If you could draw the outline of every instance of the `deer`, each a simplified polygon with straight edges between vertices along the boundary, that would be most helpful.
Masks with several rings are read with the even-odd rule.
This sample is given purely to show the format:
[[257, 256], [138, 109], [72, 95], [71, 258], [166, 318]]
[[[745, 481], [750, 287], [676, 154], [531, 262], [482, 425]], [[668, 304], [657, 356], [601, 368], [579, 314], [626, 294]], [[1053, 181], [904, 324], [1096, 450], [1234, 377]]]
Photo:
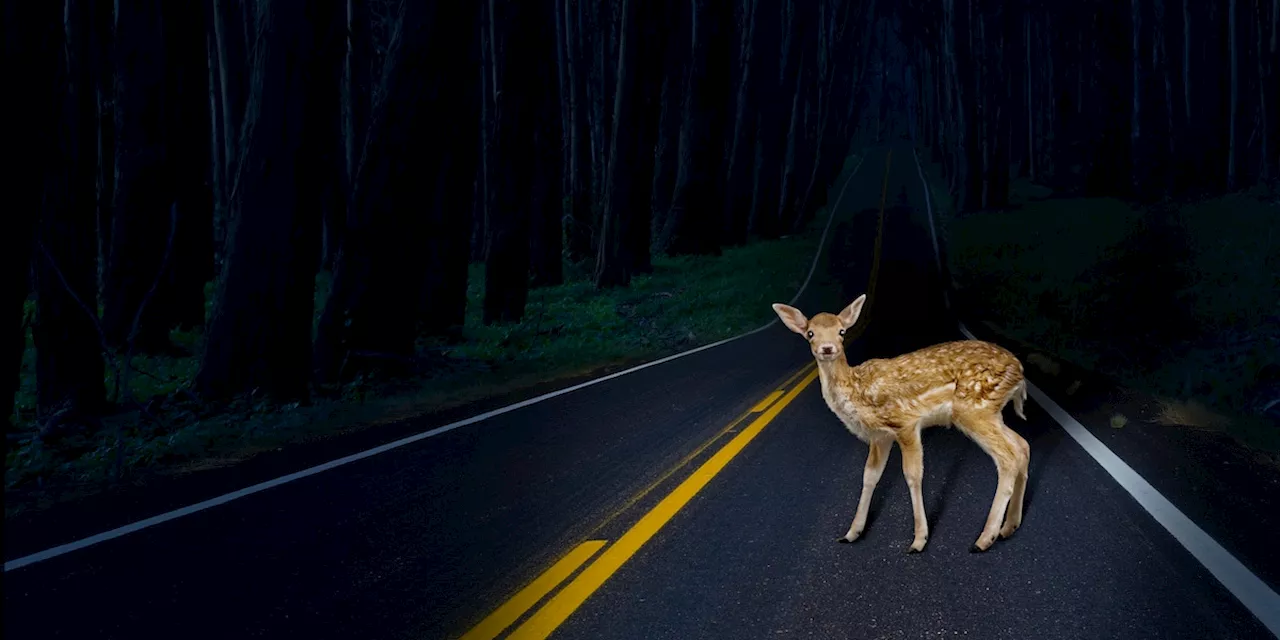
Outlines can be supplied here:
[[1002, 410], [1011, 400], [1016, 414], [1023, 420], [1027, 386], [1021, 361], [1008, 350], [991, 342], [972, 340], [945, 342], [887, 359], [869, 359], [854, 367], [848, 364], [844, 348], [845, 335], [857, 322], [867, 298], [865, 293], [837, 314], [822, 312], [809, 319], [795, 307], [779, 303], [771, 305], [785, 326], [806, 339], [818, 367], [822, 395], [828, 407], [851, 433], [870, 447], [863, 474], [862, 490], [853, 522], [839, 542], [852, 543], [864, 533], [871, 498], [884, 470], [894, 442], [901, 448], [903, 473], [910, 492], [914, 523], [914, 538], [907, 553], [922, 553], [930, 535], [922, 495], [923, 457], [921, 432], [928, 427], [954, 425], [992, 458], [998, 471], [997, 489], [985, 525], [970, 552], [986, 552], [999, 537], [1009, 538], [1021, 525], [1030, 454], [1029, 442], [1003, 422]]

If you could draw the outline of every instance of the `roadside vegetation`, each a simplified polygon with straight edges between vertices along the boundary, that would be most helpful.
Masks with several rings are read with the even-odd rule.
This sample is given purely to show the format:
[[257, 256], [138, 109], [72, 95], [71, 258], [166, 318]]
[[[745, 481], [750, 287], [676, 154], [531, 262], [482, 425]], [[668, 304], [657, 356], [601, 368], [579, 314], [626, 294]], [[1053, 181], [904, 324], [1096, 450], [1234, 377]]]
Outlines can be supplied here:
[[1112, 198], [1057, 197], [1047, 188], [1024, 181], [1015, 182], [1006, 209], [957, 214], [947, 194], [934, 179], [932, 193], [948, 248], [948, 268], [967, 306], [1010, 335], [1076, 366], [1103, 374], [1124, 385], [1165, 399], [1164, 421], [1198, 428], [1223, 429], [1251, 446], [1280, 452], [1280, 275], [1280, 234], [1274, 222], [1280, 218], [1280, 195], [1266, 187], [1203, 200], [1140, 206]]
[[[146, 471], [181, 471], [228, 464], [289, 442], [325, 437], [390, 421], [408, 419], [495, 395], [516, 394], [533, 386], [658, 357], [730, 337], [772, 320], [769, 303], [790, 298], [806, 277], [827, 215], [822, 209], [802, 233], [725, 250], [721, 256], [654, 256], [653, 273], [635, 276], [630, 287], [598, 291], [586, 276], [531, 291], [524, 318], [515, 323], [484, 325], [481, 315], [484, 286], [484, 265], [471, 265], [466, 321], [460, 332], [449, 338], [420, 339], [410, 377], [361, 376], [340, 386], [315, 389], [313, 403], [280, 405], [248, 396], [229, 403], [202, 403], [187, 391], [197, 370], [204, 337], [200, 331], [172, 331], [173, 355], [135, 355], [129, 390], [146, 411], [126, 411], [102, 417], [102, 429], [39, 438], [35, 420], [35, 349], [28, 329], [16, 410], [19, 425], [6, 459], [6, 510], [29, 508], [33, 502], [91, 490]], [[329, 284], [327, 272], [318, 277], [316, 310], [322, 309]], [[110, 371], [105, 381], [108, 391], [116, 386]]]

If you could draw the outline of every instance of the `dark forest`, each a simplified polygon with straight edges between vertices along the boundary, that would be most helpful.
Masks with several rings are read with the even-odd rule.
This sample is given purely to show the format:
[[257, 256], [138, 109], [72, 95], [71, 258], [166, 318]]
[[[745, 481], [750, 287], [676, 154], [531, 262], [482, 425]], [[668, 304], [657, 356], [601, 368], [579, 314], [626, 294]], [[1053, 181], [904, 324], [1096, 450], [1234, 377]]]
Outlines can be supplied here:
[[[1118, 435], [1149, 425], [1218, 444], [1170, 444], [1169, 451], [1229, 451], [1261, 474], [1280, 474], [1280, 77], [1280, 0], [1018, 0], [554, 0], [104, 1], [4, 2], [4, 71], [8, 79], [6, 220], [0, 324], [8, 520], [155, 488], [212, 470], [245, 485], [256, 463], [283, 473], [744, 333], [776, 319], [767, 306], [806, 291], [834, 311], [867, 290], [888, 319], [911, 293], [891, 290], [908, 252], [937, 273], [948, 316], [1016, 352], [1039, 383]], [[624, 420], [663, 422], [663, 401], [685, 408], [673, 377], [656, 403]], [[894, 212], [928, 221], [910, 252], [895, 231]], [[883, 355], [919, 335], [868, 329]], [[700, 378], [767, 367], [745, 354]], [[688, 406], [733, 392], [704, 390]]]

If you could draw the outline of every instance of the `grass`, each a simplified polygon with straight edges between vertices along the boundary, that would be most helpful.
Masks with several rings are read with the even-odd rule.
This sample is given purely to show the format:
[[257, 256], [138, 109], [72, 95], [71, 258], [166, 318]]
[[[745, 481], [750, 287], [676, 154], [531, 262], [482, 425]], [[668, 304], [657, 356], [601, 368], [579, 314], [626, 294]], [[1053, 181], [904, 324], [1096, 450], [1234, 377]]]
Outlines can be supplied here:
[[[307, 406], [277, 406], [247, 398], [216, 407], [201, 405], [182, 392], [198, 369], [198, 357], [136, 357], [133, 391], [155, 420], [130, 412], [106, 418], [100, 433], [73, 436], [53, 447], [34, 436], [35, 354], [29, 331], [17, 404], [17, 438], [6, 459], [6, 514], [11, 514], [66, 497], [91, 492], [122, 480], [115, 475], [114, 426], [123, 430], [122, 471], [125, 477], [145, 472], [180, 472], [229, 464], [288, 443], [319, 438], [396, 421], [624, 363], [650, 359], [727, 338], [771, 321], [770, 302], [790, 299], [806, 277], [827, 213], [820, 210], [808, 228], [793, 236], [728, 249], [719, 257], [654, 257], [653, 273], [634, 278], [630, 287], [599, 292], [584, 279], [531, 291], [523, 322], [485, 327], [480, 316], [484, 277], [483, 265], [474, 265], [470, 272], [467, 316], [461, 340], [425, 339], [418, 346], [440, 364], [427, 375], [390, 384], [358, 379], [344, 388], [341, 399], [317, 401]], [[171, 334], [175, 343], [198, 355], [203, 337], [198, 332]], [[317, 315], [329, 286], [326, 273], [317, 280]]]
[[[1195, 202], [1139, 207], [1111, 198], [1056, 198], [1042, 186], [1016, 182], [1008, 209], [957, 215], [933, 166], [932, 188], [947, 242], [949, 267], [964, 300], [1010, 335], [1085, 368], [1107, 375], [1126, 385], [1167, 399], [1163, 421], [1209, 422], [1255, 447], [1280, 451], [1280, 427], [1262, 416], [1266, 404], [1280, 397], [1280, 386], [1266, 378], [1280, 366], [1280, 274], [1280, 203], [1274, 191], [1258, 190]], [[1191, 420], [1209, 415], [1225, 417]]]

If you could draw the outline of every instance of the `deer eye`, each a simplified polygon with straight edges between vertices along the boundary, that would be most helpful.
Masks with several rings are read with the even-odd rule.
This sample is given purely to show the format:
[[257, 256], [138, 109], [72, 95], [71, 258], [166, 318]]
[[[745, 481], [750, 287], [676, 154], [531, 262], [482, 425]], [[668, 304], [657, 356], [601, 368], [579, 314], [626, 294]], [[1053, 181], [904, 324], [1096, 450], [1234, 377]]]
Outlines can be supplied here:
[[807, 334], [807, 338], [812, 339], [814, 336], [814, 332], [812, 331], [808, 331]]
[[843, 337], [845, 335], [845, 331], [846, 330], [842, 329], [840, 330], [839, 331], [839, 335]]

